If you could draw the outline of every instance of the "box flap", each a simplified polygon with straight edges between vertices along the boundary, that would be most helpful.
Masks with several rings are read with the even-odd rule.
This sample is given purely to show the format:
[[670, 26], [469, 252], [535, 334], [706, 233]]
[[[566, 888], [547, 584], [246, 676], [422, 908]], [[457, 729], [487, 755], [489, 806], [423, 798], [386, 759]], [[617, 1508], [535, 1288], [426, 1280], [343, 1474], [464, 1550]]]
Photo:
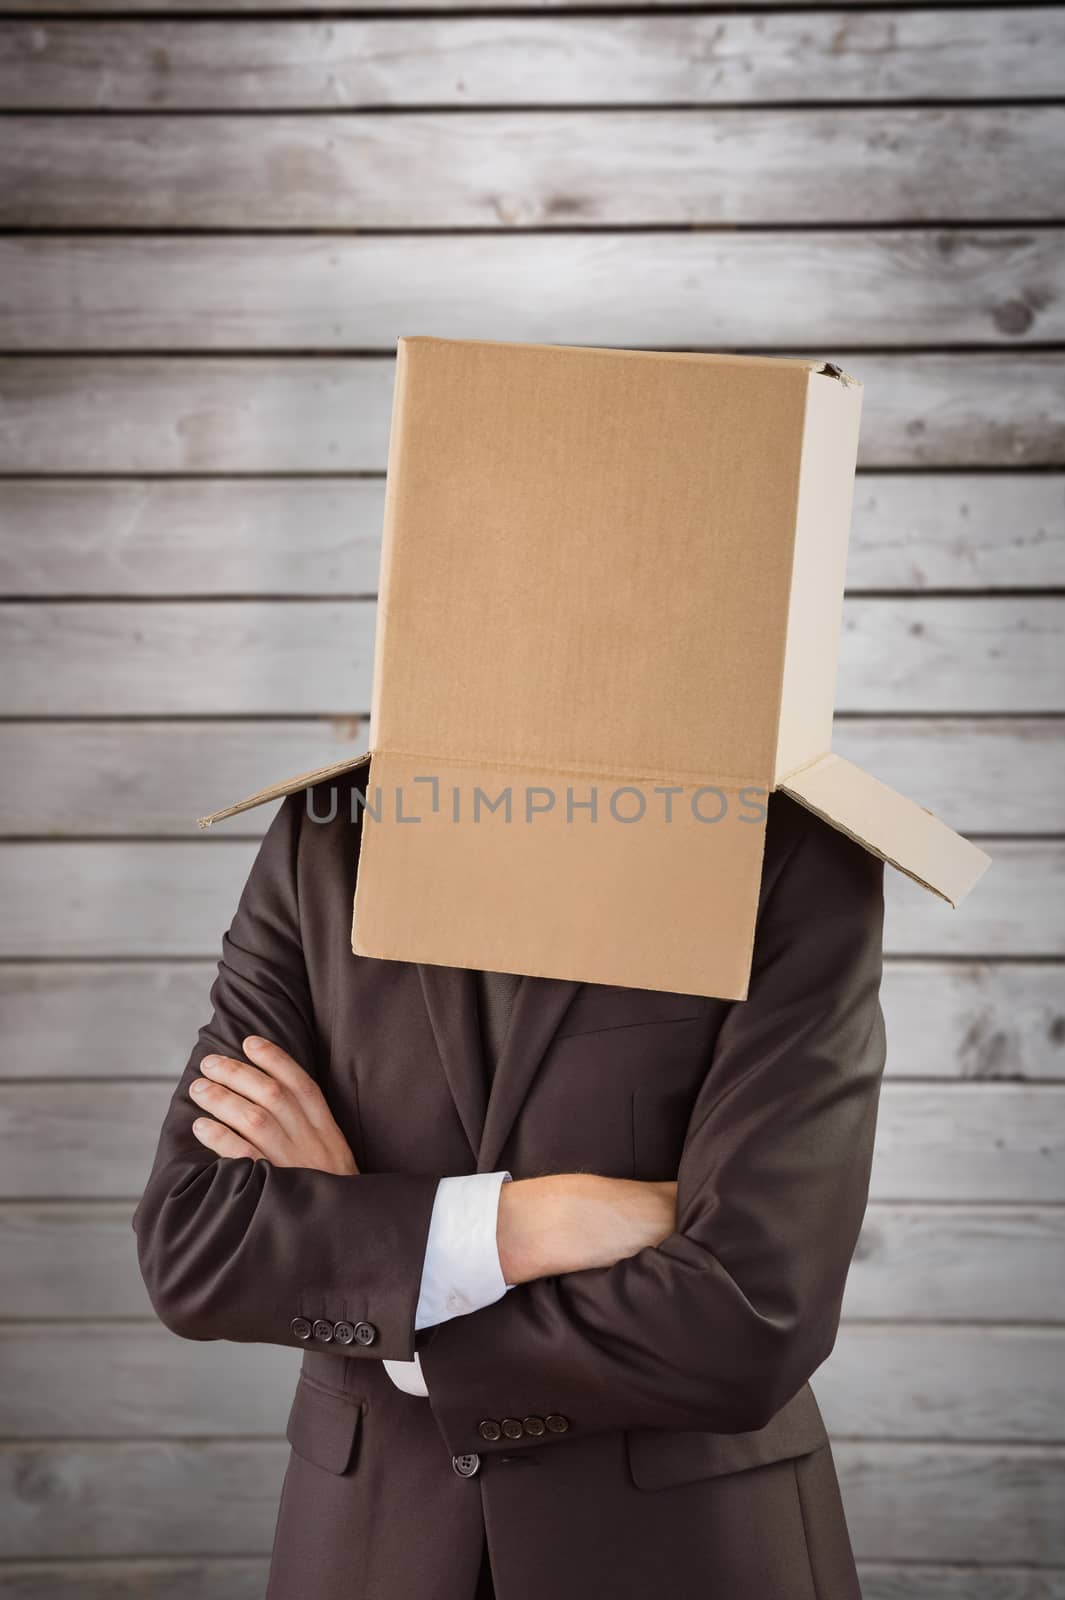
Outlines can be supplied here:
[[778, 787], [830, 824], [957, 908], [991, 862], [989, 856], [929, 812], [838, 755], [830, 753], [788, 775]]
[[551, 770], [435, 762], [377, 752], [368, 786], [354, 908], [352, 947], [357, 955], [741, 1000], [747, 993], [765, 838], [765, 806], [736, 795], [677, 785], [662, 787], [586, 773], [559, 779]]
[[370, 759], [369, 752], [358, 756], [335, 762], [265, 788], [245, 799], [197, 819], [199, 828], [206, 829], [216, 822], [323, 782], [367, 763]]
[[806, 414], [795, 523], [794, 550], [774, 781], [814, 760], [831, 747], [836, 674], [863, 393], [860, 383], [819, 384], [817, 373], [810, 373], [807, 383]]

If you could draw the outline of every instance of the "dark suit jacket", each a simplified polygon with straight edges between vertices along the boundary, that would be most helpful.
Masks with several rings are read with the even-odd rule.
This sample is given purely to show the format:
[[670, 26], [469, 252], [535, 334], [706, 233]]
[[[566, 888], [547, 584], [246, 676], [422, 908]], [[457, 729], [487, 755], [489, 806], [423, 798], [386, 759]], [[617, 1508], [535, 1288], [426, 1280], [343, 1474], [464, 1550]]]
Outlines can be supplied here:
[[[750, 996], [743, 1002], [526, 977], [488, 1096], [470, 972], [353, 956], [350, 917], [358, 844], [343, 780], [336, 822], [312, 823], [301, 795], [285, 801], [262, 846], [224, 945], [213, 1005], [164, 1122], [152, 1173], [134, 1218], [142, 1273], [162, 1322], [186, 1338], [278, 1343], [305, 1352], [287, 1429], [291, 1448], [273, 1551], [269, 1600], [470, 1600], [486, 1528], [499, 1600], [707, 1600], [852, 1600], [858, 1591], [829, 1445], [807, 1380], [833, 1347], [844, 1283], [865, 1207], [885, 1042], [881, 1009], [882, 865], [782, 794], [771, 798]], [[517, 1177], [578, 1169], [640, 1180], [679, 1178], [678, 1230], [661, 1245], [614, 1265], [519, 1285], [497, 1303], [416, 1336], [431, 1399], [400, 1393], [380, 1358], [410, 1359], [423, 1253], [438, 1178], [504, 1165]], [[361, 1170], [356, 1179], [213, 1156], [194, 1140], [188, 1086], [206, 1052], [237, 1054], [250, 1032], [275, 1040], [318, 1077]]]

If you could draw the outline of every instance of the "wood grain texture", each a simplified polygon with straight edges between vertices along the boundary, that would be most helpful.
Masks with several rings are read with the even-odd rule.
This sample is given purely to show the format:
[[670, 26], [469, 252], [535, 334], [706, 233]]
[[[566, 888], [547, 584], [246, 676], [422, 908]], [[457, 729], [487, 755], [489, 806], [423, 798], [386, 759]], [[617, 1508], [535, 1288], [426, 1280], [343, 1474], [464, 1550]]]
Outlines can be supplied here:
[[888, 1076], [979, 1079], [1059, 1079], [1065, 1076], [1065, 984], [1061, 970], [1051, 962], [997, 964], [975, 961], [948, 963], [896, 960], [886, 965], [882, 993], [888, 1039]]
[[[173, 1079], [209, 1009], [209, 991], [216, 969], [212, 960], [168, 962], [142, 959], [130, 962], [61, 961], [0, 963], [0, 1023], [5, 1043], [1, 1077], [14, 1080], [125, 1077]], [[1060, 1081], [1065, 1078], [1065, 968], [1049, 962], [911, 961], [888, 961], [882, 991], [888, 1038], [887, 1076], [891, 1079]]]
[[[1065, 1119], [1060, 1115], [1065, 1089], [1055, 1086], [998, 1084], [928, 1085], [895, 1081], [883, 1087], [871, 1192], [874, 1199], [886, 1201], [1065, 1203]], [[144, 1187], [172, 1083], [112, 1082], [30, 1082], [0, 1083], [0, 1199], [136, 1198]], [[173, 1079], [184, 1062], [174, 1062]]]
[[1065, 1570], [1054, 1571], [996, 1565], [980, 1567], [972, 1565], [931, 1565], [924, 1563], [863, 1562], [858, 1565], [864, 1600], [1065, 1600]]
[[[853, 1547], [860, 1559], [898, 1560], [899, 1532], [903, 1530], [909, 1562], [967, 1562], [1059, 1568], [1065, 1564], [1065, 1532], [1059, 1512], [1065, 1484], [1065, 1452], [1053, 1447], [841, 1442], [836, 1452]], [[963, 1589], [965, 1600], [980, 1592]]]
[[[0, 928], [0, 959], [106, 959], [146, 956], [215, 959], [222, 931], [228, 926], [256, 851], [255, 841], [227, 842], [219, 831], [194, 842], [60, 842], [0, 844], [0, 896], [8, 910]], [[889, 954], [928, 957], [1065, 958], [1065, 844], [1058, 842], [995, 841], [994, 865], [959, 913], [891, 869], [885, 875], [887, 910], [885, 941]]]
[[[118, 602], [0, 604], [0, 715], [23, 717], [137, 716], [349, 716], [365, 711], [370, 702], [375, 616], [372, 601], [158, 602], [147, 607]], [[1007, 598], [853, 597], [844, 603], [836, 703], [840, 714], [1065, 713], [1065, 676], [1057, 668], [1065, 647], [1065, 598], [1041, 596]], [[241, 796], [219, 795], [219, 805]]]
[[[196, 820], [212, 797], [253, 792], [284, 774], [296, 775], [366, 750], [369, 720], [355, 717], [331, 719], [191, 720], [0, 722], [0, 829], [6, 837], [196, 836]], [[1053, 834], [1063, 822], [1060, 796], [1065, 788], [1065, 743], [1061, 718], [841, 718], [833, 736], [835, 750], [943, 817], [962, 832], [989, 834]], [[229, 822], [224, 837], [261, 836], [277, 808], [269, 804]]]
[[[193, 596], [230, 597], [373, 594], [377, 587], [383, 514], [384, 478], [359, 479], [156, 479], [152, 480], [0, 479], [0, 513], [5, 535], [0, 551], [0, 592], [29, 596], [112, 597]], [[1043, 522], [1046, 497], [1041, 489], [1031, 500], [1031, 540]], [[910, 521], [919, 539], [920, 512]]]
[[[250, 21], [282, 12], [287, 16], [309, 13], [316, 16], [337, 11], [349, 13], [356, 9], [348, 0], [222, 0], [182, 0], [182, 13], [207, 15], [220, 12]], [[171, 0], [64, 0], [64, 15], [107, 17], [110, 13], [141, 14], [149, 18], [173, 10]], [[376, 14], [413, 12], [450, 12], [453, 8], [453, 0], [417, 0], [375, 0], [372, 10]], [[582, 0], [578, 7], [573, 0], [539, 0], [527, 10], [554, 13], [576, 10], [616, 9], [617, 0]], [[4, 11], [9, 15], [37, 15], [56, 12], [55, 0], [8, 0]], [[677, 10], [690, 6], [709, 11], [734, 9], [735, 0], [682, 0]], [[808, 4], [808, 0], [749, 0], [750, 10], [773, 10]], [[462, 8], [471, 12], [499, 10], [499, 0], [473, 0]], [[648, 0], [647, 10], [653, 12], [660, 6], [674, 8], [674, 0]], [[883, 7], [883, 0], [855, 0], [855, 7]], [[972, 0], [942, 0], [946, 6], [968, 6]]]
[[[21, 474], [321, 474], [379, 472], [385, 468], [393, 383], [392, 359], [348, 357], [190, 357], [6, 357], [0, 372], [0, 471]], [[1065, 354], [1054, 350], [912, 355], [863, 353], [855, 361], [839, 350], [866, 386], [859, 462], [865, 468], [1017, 468], [1065, 466], [1065, 423], [1060, 398], [1065, 379]]]
[[[6, 534], [0, 548], [0, 592], [26, 597], [232, 597], [372, 594], [377, 587], [384, 478], [321, 479], [72, 478], [0, 479], [0, 518]], [[851, 595], [867, 590], [922, 591], [1065, 588], [1065, 475], [1052, 472], [865, 472], [856, 481], [847, 583]]]
[[270, 1550], [287, 1451], [284, 1441], [153, 1441], [64, 1442], [0, 1445], [0, 1501], [6, 1508], [0, 1524], [0, 1557], [23, 1559], [36, 1557], [181, 1556], [190, 1552], [244, 1556]]
[[1065, 1245], [1065, 1211], [1058, 1207], [921, 1205], [874, 1203], [867, 1212], [844, 1300], [845, 1318], [984, 1323], [1065, 1322], [1065, 1283], [1058, 1268]]
[[832, 102], [1053, 98], [1061, 89], [1056, 57], [1065, 52], [1065, 20], [1054, 8], [1018, 8], [957, 12], [930, 10], [846, 14], [565, 17], [493, 17], [404, 20], [274, 21], [252, 30], [240, 23], [62, 22], [10, 25], [0, 33], [0, 103], [11, 110], [338, 110], [425, 107], [728, 105], [821, 102], [830, 78]]
[[1000, 1441], [1061, 1443], [1065, 1425], [1065, 1330], [920, 1326], [891, 1324], [849, 1324], [841, 1328], [834, 1351], [812, 1382], [832, 1438], [949, 1440], [979, 1442]]
[[[137, 1559], [128, 1561], [55, 1561], [13, 1562], [0, 1564], [0, 1600], [217, 1600], [262, 1600], [268, 1576], [268, 1559], [264, 1556], [248, 1558]], [[1000, 1595], [993, 1600], [1058, 1600], [1057, 1595], [1018, 1592]], [[970, 1600], [986, 1600], [982, 1592]]]
[[[845, 1293], [844, 1314], [848, 1322], [886, 1320], [911, 1322], [1047, 1324], [1063, 1321], [1065, 1289], [1059, 1267], [1065, 1235], [1065, 1210], [1056, 1206], [872, 1202]], [[0, 1202], [0, 1266], [5, 1282], [17, 1286], [15, 1299], [5, 1310], [11, 1320], [50, 1323], [55, 1319], [153, 1318], [138, 1270], [130, 1221], [134, 1201], [19, 1201]], [[165, 1431], [149, 1404], [144, 1411], [138, 1431]], [[197, 1369], [206, 1395], [215, 1368], [206, 1363]], [[39, 1396], [27, 1396], [26, 1404], [38, 1404]], [[171, 1406], [166, 1393], [159, 1404]], [[59, 1365], [48, 1368], [54, 1379]]]
[[0, 225], [19, 228], [356, 228], [367, 229], [862, 223], [1060, 222], [1065, 211], [1065, 108], [1051, 105], [670, 110], [457, 111], [263, 116], [256, 119], [254, 140], [242, 116], [8, 116], [0, 148]]
[[1062, 228], [967, 228], [620, 232], [440, 234], [428, 250], [421, 235], [317, 236], [30, 234], [0, 237], [0, 273], [6, 288], [0, 311], [0, 346], [10, 351], [365, 350], [390, 347], [395, 334], [423, 327], [445, 336], [659, 348], [794, 348], [979, 344], [1013, 346], [1062, 338], [1065, 327], [1065, 254]]

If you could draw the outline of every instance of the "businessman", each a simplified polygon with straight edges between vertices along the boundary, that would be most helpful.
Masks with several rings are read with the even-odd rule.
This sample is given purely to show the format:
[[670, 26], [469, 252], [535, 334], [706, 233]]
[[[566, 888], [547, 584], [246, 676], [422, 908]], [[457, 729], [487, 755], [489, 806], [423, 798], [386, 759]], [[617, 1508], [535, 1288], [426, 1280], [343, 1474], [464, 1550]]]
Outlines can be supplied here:
[[350, 912], [360, 837], [357, 772], [341, 780], [335, 808], [328, 794], [289, 797], [268, 830], [226, 938], [207, 1023], [174, 1094], [134, 1222], [143, 1277], [162, 1322], [183, 1337], [283, 1344], [304, 1353], [288, 1423], [290, 1450], [271, 1557], [269, 1600], [850, 1600], [860, 1596], [829, 1444], [808, 1380], [834, 1345], [844, 1284], [865, 1208], [885, 1047], [881, 1009], [882, 863], [781, 793], [770, 797], [750, 992], [744, 1002], [356, 957], [350, 950]]

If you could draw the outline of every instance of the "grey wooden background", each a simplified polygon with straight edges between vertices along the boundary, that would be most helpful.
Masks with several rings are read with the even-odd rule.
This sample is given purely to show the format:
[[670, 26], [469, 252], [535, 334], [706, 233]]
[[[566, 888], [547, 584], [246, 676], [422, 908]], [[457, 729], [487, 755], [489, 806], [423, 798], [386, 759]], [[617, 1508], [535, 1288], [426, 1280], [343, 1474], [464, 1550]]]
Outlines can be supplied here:
[[381, 0], [373, 14], [292, 0], [72, 0], [60, 17], [43, 0], [10, 1], [0, 31], [0, 588], [0, 890], [0, 1261], [3, 1273], [0, 1600], [251, 1600], [262, 1593], [294, 1361], [281, 1350], [184, 1345], [153, 1323], [136, 1273], [129, 1221], [166, 1099], [201, 1018], [218, 942], [253, 854], [260, 813], [199, 839], [191, 818], [270, 779], [359, 747], [364, 731], [394, 339], [405, 333], [826, 355], [867, 383], [839, 697], [839, 748], [983, 840], [994, 871], [957, 915], [892, 874], [887, 989], [891, 1050], [872, 1200], [837, 1350], [816, 1383], [834, 1434], [868, 1600], [1060, 1600], [1065, 1594], [1065, 1163], [1065, 843], [1062, 828], [1065, 586], [1065, 7], [813, 8], [797, 5], [500, 8]]

